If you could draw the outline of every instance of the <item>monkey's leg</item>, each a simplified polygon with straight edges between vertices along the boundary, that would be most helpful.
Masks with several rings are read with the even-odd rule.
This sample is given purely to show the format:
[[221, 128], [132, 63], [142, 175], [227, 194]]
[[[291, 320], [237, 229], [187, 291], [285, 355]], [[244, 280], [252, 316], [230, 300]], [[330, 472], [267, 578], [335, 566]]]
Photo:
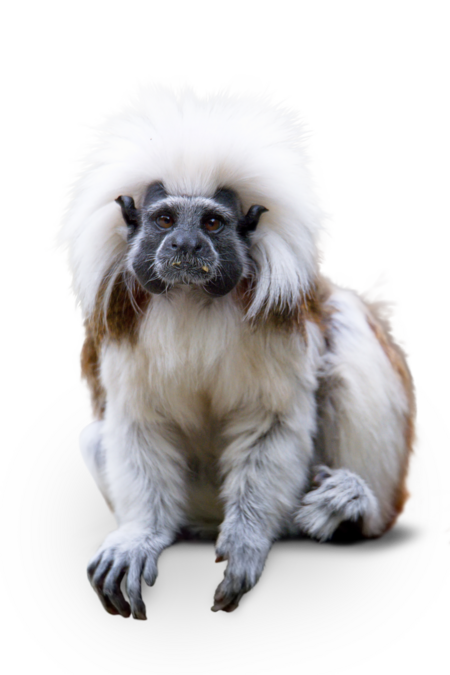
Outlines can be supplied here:
[[358, 475], [346, 469], [330, 469], [326, 466], [315, 466], [313, 482], [317, 487], [306, 494], [302, 500], [302, 505], [295, 518], [296, 523], [302, 531], [322, 541], [328, 540], [343, 521], [356, 521], [367, 516], [373, 517], [378, 515], [378, 502], [372, 491], [365, 481]]
[[80, 436], [80, 445], [81, 451], [84, 461], [108, 505], [112, 511], [112, 506], [108, 491], [106, 480], [106, 462], [105, 451], [102, 442], [102, 433], [104, 421], [97, 421], [88, 425], [82, 432]]

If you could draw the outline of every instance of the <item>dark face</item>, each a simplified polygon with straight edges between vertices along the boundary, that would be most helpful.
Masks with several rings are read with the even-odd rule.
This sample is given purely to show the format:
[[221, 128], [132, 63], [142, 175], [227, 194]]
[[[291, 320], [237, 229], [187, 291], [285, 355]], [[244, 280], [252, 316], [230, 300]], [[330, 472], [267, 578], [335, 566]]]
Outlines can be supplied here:
[[151, 293], [160, 293], [178, 284], [191, 284], [199, 286], [209, 295], [222, 296], [231, 291], [239, 281], [248, 263], [251, 232], [255, 230], [261, 214], [268, 209], [254, 205], [244, 217], [237, 194], [232, 190], [225, 188], [219, 189], [212, 198], [168, 195], [161, 183], [153, 183], [147, 190], [141, 209], [136, 209], [132, 197], [121, 196], [117, 199], [128, 227], [129, 264], [140, 283]]

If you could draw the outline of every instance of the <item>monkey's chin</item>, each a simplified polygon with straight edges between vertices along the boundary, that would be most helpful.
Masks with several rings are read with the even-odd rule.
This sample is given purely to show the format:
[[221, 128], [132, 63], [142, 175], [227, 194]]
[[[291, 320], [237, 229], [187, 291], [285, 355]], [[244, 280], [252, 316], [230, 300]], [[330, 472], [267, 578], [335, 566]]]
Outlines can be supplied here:
[[172, 287], [181, 285], [190, 286], [203, 286], [212, 280], [213, 276], [210, 274], [195, 271], [189, 272], [185, 271], [180, 273], [172, 273], [161, 275], [161, 279], [168, 287]]
[[155, 295], [159, 295], [168, 292], [172, 289], [183, 287], [196, 288], [202, 291], [210, 298], [217, 298], [225, 296], [233, 290], [240, 279], [226, 279], [211, 276], [207, 279], [198, 275], [169, 275], [171, 276], [146, 279], [137, 276], [140, 285], [148, 292]]
[[139, 266], [133, 266], [132, 272], [142, 287], [151, 294], [160, 294], [168, 291], [172, 288], [179, 286], [195, 286], [202, 287], [214, 279], [214, 273], [210, 265], [206, 264], [200, 265], [190, 265], [183, 263], [177, 266], [165, 264], [154, 266], [150, 268], [143, 269]]
[[226, 295], [233, 290], [239, 281], [241, 276], [241, 271], [236, 269], [230, 274], [223, 273], [219, 274], [211, 267], [206, 264], [200, 268], [197, 264], [195, 267], [184, 265], [181, 269], [173, 266], [168, 267], [166, 264], [162, 269], [155, 270], [153, 267], [151, 276], [143, 275], [140, 270], [135, 269], [134, 272], [136, 277], [145, 290], [153, 294], [159, 294], [170, 291], [173, 288], [184, 286], [187, 287], [197, 288], [202, 291], [211, 298], [218, 298]]
[[192, 280], [183, 279], [176, 282], [172, 280], [167, 283], [167, 290], [179, 288], [198, 290], [204, 293], [211, 298], [216, 298], [223, 297], [233, 290], [236, 284], [226, 284], [220, 283], [217, 279], [213, 278], [205, 285], [205, 280]]
[[232, 291], [237, 285], [241, 277], [241, 275], [237, 276], [225, 276], [215, 277], [207, 283], [203, 285], [203, 289], [206, 294], [211, 297], [222, 297], [226, 295]]

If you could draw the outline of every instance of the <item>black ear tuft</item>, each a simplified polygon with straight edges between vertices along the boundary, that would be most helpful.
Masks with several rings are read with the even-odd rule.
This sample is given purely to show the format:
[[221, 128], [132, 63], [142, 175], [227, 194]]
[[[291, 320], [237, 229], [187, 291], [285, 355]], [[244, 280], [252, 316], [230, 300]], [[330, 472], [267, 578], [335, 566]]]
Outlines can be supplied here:
[[114, 201], [120, 205], [123, 217], [131, 233], [135, 232], [139, 226], [139, 212], [136, 208], [133, 198], [128, 196], [120, 196]]
[[259, 205], [252, 205], [247, 213], [244, 217], [240, 222], [238, 228], [238, 232], [243, 236], [247, 238], [251, 232], [255, 230], [258, 224], [260, 218], [263, 213], [269, 211], [266, 207]]

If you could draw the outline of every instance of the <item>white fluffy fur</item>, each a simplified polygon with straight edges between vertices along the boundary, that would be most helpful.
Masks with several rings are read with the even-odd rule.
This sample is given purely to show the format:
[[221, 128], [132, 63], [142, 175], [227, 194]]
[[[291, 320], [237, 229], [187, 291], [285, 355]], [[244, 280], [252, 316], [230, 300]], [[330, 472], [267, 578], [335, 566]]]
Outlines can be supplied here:
[[283, 110], [267, 107], [265, 101], [221, 96], [201, 100], [189, 91], [179, 96], [164, 90], [155, 89], [142, 96], [137, 106], [110, 121], [104, 128], [96, 148], [89, 159], [89, 170], [76, 185], [72, 204], [64, 228], [63, 236], [69, 243], [75, 290], [87, 315], [92, 311], [100, 282], [113, 263], [123, 255], [126, 241], [123, 220], [114, 199], [122, 194], [132, 196], [138, 205], [147, 184], [163, 179], [169, 193], [212, 196], [217, 187], [232, 185], [240, 194], [244, 209], [261, 202], [269, 211], [259, 225], [255, 239], [253, 254], [260, 267], [260, 277], [252, 313], [256, 313], [265, 301], [295, 304], [301, 291], [306, 291], [316, 273], [316, 238], [320, 223], [320, 213], [306, 166], [306, 158], [301, 146], [302, 128], [294, 118]]
[[[366, 536], [379, 535], [395, 515], [392, 504], [406, 462], [405, 419], [411, 413], [402, 382], [368, 323], [370, 310], [355, 294], [334, 288], [328, 302], [333, 311], [330, 327], [331, 350], [318, 326], [308, 321], [306, 334], [252, 326], [231, 294], [212, 300], [194, 287], [180, 287], [153, 297], [140, 323], [137, 345], [126, 341], [104, 343], [101, 362], [101, 380], [107, 394], [106, 418], [85, 434], [83, 444], [89, 467], [114, 509], [120, 527], [105, 542], [89, 568], [93, 584], [108, 612], [130, 613], [119, 589], [122, 570], [128, 569], [127, 591], [134, 617], [145, 618], [139, 587], [140, 574], [150, 584], [155, 580], [157, 556], [183, 525], [207, 534], [220, 529], [216, 554], [229, 562], [224, 580], [216, 592], [214, 609], [234, 610], [242, 594], [257, 582], [273, 539], [283, 532], [303, 531], [323, 540], [331, 536], [341, 521], [361, 519]], [[202, 100], [189, 93], [179, 96], [154, 90], [134, 109], [109, 123], [91, 159], [91, 167], [78, 184], [64, 232], [69, 243], [75, 289], [87, 318], [92, 312], [99, 286], [109, 268], [126, 254], [126, 229], [114, 198], [122, 194], [133, 196], [138, 206], [148, 183], [162, 179], [169, 193], [211, 196], [219, 186], [233, 187], [239, 193], [245, 209], [257, 202], [269, 208], [257, 228], [251, 252], [259, 267], [256, 293], [249, 316], [278, 304], [295, 306], [317, 278], [316, 239], [320, 218], [299, 140], [301, 129], [289, 114], [256, 101], [220, 97]], [[318, 489], [306, 494], [309, 472], [316, 461], [329, 467]], [[316, 403], [317, 388], [325, 380], [328, 384], [319, 430]]]

